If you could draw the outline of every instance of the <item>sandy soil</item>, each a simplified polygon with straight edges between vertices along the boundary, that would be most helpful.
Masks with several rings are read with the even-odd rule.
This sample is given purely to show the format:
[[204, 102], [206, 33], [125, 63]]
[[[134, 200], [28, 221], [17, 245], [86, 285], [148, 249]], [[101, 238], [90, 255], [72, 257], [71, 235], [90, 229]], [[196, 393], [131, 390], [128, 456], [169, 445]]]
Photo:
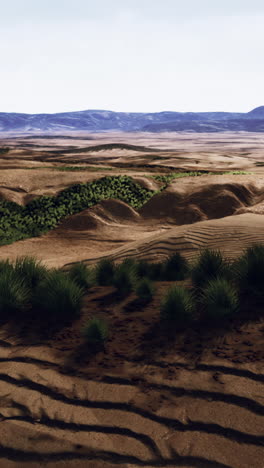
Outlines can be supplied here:
[[[120, 301], [112, 288], [93, 287], [84, 298], [81, 319], [53, 335], [37, 340], [30, 325], [19, 331], [15, 323], [0, 327], [0, 468], [74, 467], [103, 468], [149, 466], [196, 468], [264, 468], [263, 397], [264, 319], [258, 318], [256, 306], [244, 303], [245, 320], [239, 317], [221, 329], [211, 329], [205, 326], [171, 333], [161, 328], [158, 321], [160, 302], [170, 283], [158, 283], [154, 300], [147, 306], [142, 306], [133, 295]], [[155, 189], [160, 185], [147, 177], [156, 172], [168, 172], [171, 166], [186, 170], [192, 166], [212, 170], [253, 170], [255, 175], [206, 175], [175, 180], [160, 194], [155, 196], [138, 212], [119, 200], [109, 200], [62, 221], [58, 227], [44, 236], [0, 247], [0, 257], [13, 259], [21, 255], [34, 255], [47, 265], [68, 268], [70, 263], [82, 260], [89, 265], [103, 257], [112, 257], [118, 261], [128, 256], [161, 261], [173, 252], [179, 251], [191, 261], [203, 247], [219, 248], [227, 258], [234, 259], [254, 241], [264, 242], [264, 169], [257, 162], [264, 162], [264, 140], [261, 134], [181, 134], [107, 134], [80, 136], [76, 140], [58, 137], [54, 139], [2, 138], [2, 144], [13, 148], [0, 162], [0, 196], [23, 204], [42, 194], [54, 194], [73, 183], [84, 182], [106, 175], [108, 171], [61, 172], [37, 167], [60, 165], [53, 158], [75, 163], [76, 159], [90, 165], [103, 164], [113, 167], [109, 174], [128, 173], [143, 185]], [[110, 334], [104, 348], [95, 353], [83, 342], [80, 331], [87, 320], [95, 315], [108, 321]], [[153, 153], [116, 149], [101, 154], [77, 153], [76, 149], [108, 142], [123, 142], [159, 149], [162, 160], [146, 158]], [[58, 149], [71, 149], [72, 153], [56, 156], [50, 152]], [[115, 166], [117, 160], [126, 166], [122, 169]], [[190, 280], [185, 280], [185, 286], [190, 288]]]

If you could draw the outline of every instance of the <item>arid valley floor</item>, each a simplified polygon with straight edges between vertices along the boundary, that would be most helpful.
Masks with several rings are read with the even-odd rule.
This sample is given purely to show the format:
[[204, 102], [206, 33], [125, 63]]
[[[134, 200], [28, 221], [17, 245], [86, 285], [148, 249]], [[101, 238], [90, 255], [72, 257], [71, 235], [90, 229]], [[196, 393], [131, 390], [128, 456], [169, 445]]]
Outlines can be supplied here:
[[[85, 295], [81, 318], [71, 326], [38, 342], [29, 329], [21, 331], [9, 326], [0, 327], [0, 468], [70, 467], [105, 468], [167, 467], [198, 468], [264, 468], [264, 318], [217, 330], [189, 329], [174, 336], [166, 336], [158, 327], [160, 300], [169, 283], [159, 282], [152, 302], [143, 308], [136, 307], [133, 295], [116, 302], [113, 287], [94, 287]], [[68, 268], [70, 264], [81, 261], [90, 266], [102, 258], [112, 258], [117, 261], [128, 257], [162, 261], [173, 252], [179, 251], [190, 261], [194, 260], [202, 248], [220, 249], [227, 258], [234, 259], [253, 242], [264, 242], [264, 135], [260, 133], [217, 133], [205, 134], [183, 133], [104, 133], [99, 134], [35, 135], [0, 135], [0, 147], [10, 147], [9, 153], [0, 154], [0, 196], [23, 206], [40, 195], [56, 195], [64, 188], [110, 175], [129, 175], [141, 186], [156, 191], [164, 184], [152, 176], [191, 171], [202, 171], [202, 175], [176, 178], [137, 211], [123, 201], [110, 199], [67, 218], [47, 234], [0, 246], [0, 259], [15, 260], [18, 256], [33, 255], [49, 267]], [[80, 332], [82, 324], [95, 314], [107, 320], [111, 331], [104, 348], [95, 354], [84, 346]], [[218, 174], [227, 171], [245, 171], [251, 174]]]

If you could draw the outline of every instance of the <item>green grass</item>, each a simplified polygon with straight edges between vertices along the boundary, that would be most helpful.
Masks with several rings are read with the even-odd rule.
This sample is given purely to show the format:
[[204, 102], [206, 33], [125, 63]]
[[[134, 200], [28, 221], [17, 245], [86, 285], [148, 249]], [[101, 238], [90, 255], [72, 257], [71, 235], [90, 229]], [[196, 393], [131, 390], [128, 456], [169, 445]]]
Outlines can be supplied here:
[[101, 343], [105, 341], [108, 335], [108, 328], [107, 324], [104, 320], [100, 319], [97, 317], [93, 317], [93, 318], [89, 320], [82, 330], [82, 334], [88, 343], [94, 344], [97, 343]]
[[188, 261], [179, 253], [181, 252], [176, 252], [176, 253], [170, 256], [167, 261], [164, 262], [162, 266], [161, 275], [162, 279], [166, 281], [177, 281], [185, 279], [189, 271], [189, 266]]
[[194, 287], [198, 290], [204, 287], [208, 281], [214, 279], [219, 276], [225, 277], [227, 279], [231, 279], [232, 275], [232, 269], [231, 265], [228, 261], [224, 259], [221, 252], [217, 250], [204, 249], [204, 250], [200, 252], [198, 259], [194, 262], [190, 268], [190, 274]]
[[147, 278], [143, 278], [138, 281], [135, 291], [138, 298], [146, 303], [151, 301], [155, 292], [154, 284]]
[[39, 261], [38, 261], [33, 257], [28, 256], [24, 256], [17, 259], [14, 265], [14, 269], [20, 277], [24, 279], [27, 285], [30, 289], [34, 289], [41, 281], [47, 277], [48, 273], [48, 269]]
[[161, 321], [165, 321], [170, 323], [172, 325], [188, 325], [192, 320], [195, 309], [195, 305], [193, 296], [191, 292], [181, 286], [171, 286], [168, 290], [161, 303], [160, 313], [160, 317]]
[[82, 288], [87, 289], [94, 285], [95, 281], [94, 274], [94, 272], [87, 267], [84, 263], [80, 262], [78, 262], [71, 267], [68, 272], [69, 277], [77, 284]]
[[264, 244], [256, 243], [251, 246], [244, 250], [244, 251], [240, 258], [234, 263], [233, 268], [235, 280], [241, 292], [243, 292], [250, 296], [251, 296], [258, 300], [264, 300]]
[[224, 278], [217, 278], [208, 282], [205, 288], [202, 292], [201, 299], [200, 301], [204, 308], [204, 313], [206, 317], [210, 320], [220, 321], [224, 318], [229, 317], [238, 312], [239, 308], [239, 300], [237, 290]]
[[51, 270], [46, 279], [41, 282], [34, 291], [33, 299], [32, 303], [37, 315], [42, 319], [44, 319], [48, 324], [51, 322], [55, 324], [67, 322], [79, 317], [84, 289], [79, 286], [70, 278], [64, 273], [58, 270]]
[[174, 172], [167, 174], [152, 176], [151, 177], [160, 182], [165, 183], [164, 188], [165, 188], [174, 180], [180, 178], [193, 176], [210, 175], [218, 175], [231, 174], [235, 175], [246, 174], [254, 174], [253, 172], [241, 171], [221, 171], [217, 172], [203, 171], [204, 172], [198, 171], [190, 171], [188, 172], [184, 172], [178, 173]]
[[95, 268], [95, 278], [96, 284], [100, 285], [101, 286], [109, 286], [113, 284], [113, 279], [115, 272], [116, 267], [113, 261], [109, 259], [101, 259], [97, 264]]
[[28, 305], [30, 300], [30, 291], [22, 277], [18, 275], [15, 271], [6, 264], [6, 268], [2, 268], [0, 274], [0, 321], [7, 321], [13, 318], [15, 313], [19, 312], [23, 313], [23, 312]]

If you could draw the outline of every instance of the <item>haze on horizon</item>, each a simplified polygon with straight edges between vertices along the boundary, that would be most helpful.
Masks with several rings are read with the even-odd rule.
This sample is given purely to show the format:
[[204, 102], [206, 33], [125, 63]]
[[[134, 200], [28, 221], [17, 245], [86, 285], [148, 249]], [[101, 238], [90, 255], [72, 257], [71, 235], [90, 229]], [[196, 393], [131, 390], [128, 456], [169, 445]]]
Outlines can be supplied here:
[[217, 3], [210, 0], [162, 0], [81, 0], [22, 0], [0, 1], [1, 6], [0, 27], [0, 55], [1, 65], [0, 84], [0, 112], [48, 113], [98, 109], [126, 112], [150, 112], [173, 111], [186, 112], [217, 111], [246, 112], [264, 104], [263, 93], [264, 69], [263, 54], [264, 50], [264, 4], [262, 0], [223, 0]]

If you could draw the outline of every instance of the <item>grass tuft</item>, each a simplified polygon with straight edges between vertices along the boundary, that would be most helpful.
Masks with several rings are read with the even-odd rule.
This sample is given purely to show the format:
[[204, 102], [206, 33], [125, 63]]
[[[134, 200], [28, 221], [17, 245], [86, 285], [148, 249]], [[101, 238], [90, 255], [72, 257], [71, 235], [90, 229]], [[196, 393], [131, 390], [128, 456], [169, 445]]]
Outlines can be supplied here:
[[160, 319], [174, 324], [181, 325], [187, 325], [192, 319], [195, 307], [193, 297], [191, 292], [180, 286], [173, 286], [169, 288], [165, 296], [162, 301], [160, 311]]

